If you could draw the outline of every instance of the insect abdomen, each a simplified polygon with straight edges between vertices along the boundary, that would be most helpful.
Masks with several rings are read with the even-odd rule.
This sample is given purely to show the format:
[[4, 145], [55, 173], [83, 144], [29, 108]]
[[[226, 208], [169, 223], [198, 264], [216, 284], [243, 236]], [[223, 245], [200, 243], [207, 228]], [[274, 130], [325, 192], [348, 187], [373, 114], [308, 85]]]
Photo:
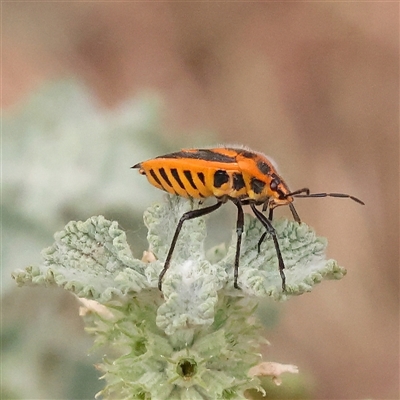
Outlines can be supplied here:
[[213, 194], [208, 183], [208, 171], [204, 171], [199, 168], [187, 168], [176, 160], [171, 160], [153, 159], [154, 160], [145, 161], [133, 167], [140, 168], [140, 173], [145, 174], [147, 178], [152, 185], [169, 193], [179, 195], [183, 197], [204, 198], [212, 196]]

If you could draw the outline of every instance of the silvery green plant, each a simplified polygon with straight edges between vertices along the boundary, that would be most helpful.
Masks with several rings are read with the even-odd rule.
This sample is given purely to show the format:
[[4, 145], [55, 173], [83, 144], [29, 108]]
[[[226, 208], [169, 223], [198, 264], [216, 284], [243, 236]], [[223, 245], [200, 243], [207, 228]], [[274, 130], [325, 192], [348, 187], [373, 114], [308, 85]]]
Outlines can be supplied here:
[[[171, 146], [161, 135], [159, 114], [162, 107], [159, 97], [154, 93], [148, 93], [132, 98], [112, 109], [101, 108], [89, 89], [72, 79], [45, 83], [30, 94], [18, 108], [4, 111], [2, 117], [2, 227], [4, 231], [2, 246], [2, 271], [9, 276], [14, 269], [31, 262], [40, 262], [39, 254], [41, 249], [49, 243], [55, 230], [62, 226], [70, 219], [70, 215], [85, 217], [97, 212], [111, 213], [115, 210], [128, 217], [125, 226], [141, 216], [143, 208], [140, 204], [150, 204], [154, 194], [149, 184], [136, 192], [133, 199], [131, 188], [126, 183], [128, 179], [134, 185], [141, 183], [141, 176], [132, 173], [126, 163], [127, 158], [133, 160], [167, 151]], [[3, 297], [11, 288], [11, 280], [3, 278], [2, 293]], [[21, 252], [21, 243], [25, 244]]]
[[148, 230], [149, 250], [141, 261], [133, 257], [124, 232], [117, 224], [101, 216], [89, 218], [86, 222], [69, 222], [62, 231], [55, 234], [55, 243], [42, 252], [44, 263], [15, 271], [13, 277], [19, 285], [56, 285], [70, 291], [80, 298], [83, 305], [81, 311], [87, 330], [95, 337], [95, 346], [106, 348], [107, 352], [98, 368], [106, 382], [106, 387], [98, 394], [105, 398], [132, 399], [218, 399], [245, 398], [245, 390], [253, 388], [261, 390], [257, 374], [249, 373], [255, 366], [265, 364], [261, 358], [259, 346], [265, 341], [261, 327], [254, 314], [259, 299], [268, 296], [280, 301], [310, 291], [312, 287], [324, 279], [340, 279], [347, 272], [333, 260], [325, 260], [326, 240], [316, 236], [313, 230], [306, 225], [283, 219], [273, 221], [286, 267], [287, 293], [282, 292], [275, 250], [272, 240], [264, 240], [259, 253], [256, 246], [264, 230], [260, 223], [250, 215], [246, 216], [239, 272], [240, 291], [233, 288], [233, 263], [235, 254], [236, 232], [232, 236], [232, 244], [226, 249], [220, 245], [205, 252], [206, 225], [203, 217], [185, 222], [175, 249], [170, 268], [164, 277], [162, 293], [157, 289], [158, 279], [178, 221], [183, 213], [200, 205], [178, 197], [166, 195], [165, 202], [153, 205], [145, 212], [144, 220]]

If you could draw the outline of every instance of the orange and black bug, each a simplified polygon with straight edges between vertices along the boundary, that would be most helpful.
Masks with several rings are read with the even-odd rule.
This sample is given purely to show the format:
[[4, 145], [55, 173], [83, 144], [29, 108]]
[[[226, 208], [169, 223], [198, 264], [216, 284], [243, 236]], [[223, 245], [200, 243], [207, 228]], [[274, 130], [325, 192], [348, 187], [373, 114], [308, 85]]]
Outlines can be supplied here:
[[[238, 213], [236, 226], [237, 238], [234, 268], [234, 287], [238, 289], [238, 272], [241, 244], [244, 222], [243, 205], [249, 205], [266, 230], [258, 242], [258, 251], [267, 234], [272, 237], [276, 251], [283, 291], [287, 290], [284, 270], [285, 266], [282, 257], [276, 233], [271, 223], [274, 209], [279, 206], [288, 205], [296, 222], [301, 222], [293, 204], [294, 197], [334, 197], [349, 198], [359, 203], [364, 204], [361, 200], [347, 194], [339, 193], [310, 193], [309, 189], [305, 188], [291, 192], [272, 164], [265, 155], [245, 148], [236, 148], [224, 147], [205, 149], [186, 149], [173, 153], [161, 156], [136, 164], [131, 168], [138, 168], [140, 173], [146, 176], [152, 185], [169, 193], [189, 198], [200, 199], [215, 197], [218, 201], [214, 205], [186, 212], [179, 220], [163, 269], [159, 276], [158, 286], [161, 291], [163, 277], [168, 270], [173, 252], [182, 226], [185, 221], [211, 213], [229, 200], [233, 202], [237, 208]], [[269, 210], [268, 218], [263, 212]], [[262, 210], [256, 207], [262, 205]]]

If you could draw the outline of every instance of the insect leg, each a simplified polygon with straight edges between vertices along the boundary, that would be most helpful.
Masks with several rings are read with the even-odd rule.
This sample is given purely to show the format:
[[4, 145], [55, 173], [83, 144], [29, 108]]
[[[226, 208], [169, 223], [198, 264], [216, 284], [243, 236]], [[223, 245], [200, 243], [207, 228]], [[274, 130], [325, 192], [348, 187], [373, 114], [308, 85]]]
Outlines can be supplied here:
[[286, 278], [283, 270], [285, 267], [281, 253], [275, 230], [272, 225], [270, 220], [260, 211], [256, 207], [254, 203], [250, 203], [250, 207], [251, 207], [255, 215], [263, 225], [266, 229], [267, 233], [271, 235], [274, 242], [275, 248], [277, 255], [279, 267], [279, 270], [282, 282], [282, 289], [285, 293], [286, 289]]
[[236, 229], [237, 237], [236, 252], [235, 256], [234, 271], [234, 286], [236, 289], [240, 289], [237, 282], [238, 278], [238, 274], [239, 262], [241, 246], [241, 241], [243, 232], [244, 222], [244, 215], [242, 205], [240, 201], [236, 199], [232, 199], [238, 210]]
[[163, 289], [162, 288], [162, 281], [163, 277], [168, 270], [171, 259], [177, 240], [183, 224], [187, 220], [188, 220], [203, 216], [212, 212], [218, 209], [224, 202], [219, 201], [214, 205], [199, 209], [189, 211], [183, 214], [179, 221], [174, 234], [171, 245], [168, 252], [165, 263], [164, 262], [164, 267], [159, 276], [158, 285], [159, 290]]
[[[267, 235], [267, 232], [264, 232], [260, 238], [257, 246], [258, 252], [259, 253], [260, 253], [261, 245], [263, 241], [264, 241]], [[271, 222], [273, 218], [273, 208], [271, 208], [270, 207], [269, 212], [268, 218]], [[263, 207], [263, 211], [266, 211], [267, 208], [265, 207]]]
[[258, 254], [260, 253], [261, 247], [262, 242], [264, 241], [267, 235], [267, 232], [264, 232], [260, 238], [257, 246]]

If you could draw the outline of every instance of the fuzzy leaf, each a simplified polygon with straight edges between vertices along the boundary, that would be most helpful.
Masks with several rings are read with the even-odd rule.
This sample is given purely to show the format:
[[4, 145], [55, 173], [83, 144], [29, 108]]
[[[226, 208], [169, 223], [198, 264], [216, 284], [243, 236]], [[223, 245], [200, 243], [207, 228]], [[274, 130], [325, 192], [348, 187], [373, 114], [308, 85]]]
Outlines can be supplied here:
[[[281, 219], [271, 222], [276, 230], [280, 248], [285, 265], [286, 284], [287, 292], [283, 293], [281, 288], [282, 284], [279, 272], [276, 251], [272, 239], [267, 236], [261, 246], [260, 253], [258, 253], [258, 243], [261, 236], [265, 231], [260, 222], [250, 215], [246, 215], [245, 222], [245, 233], [242, 243], [239, 272], [239, 285], [245, 294], [252, 296], [270, 296], [278, 300], [283, 300], [294, 295], [298, 295], [311, 291], [313, 286], [325, 279], [340, 279], [346, 274], [346, 270], [338, 265], [335, 260], [326, 260], [325, 253], [327, 243], [326, 239], [317, 236], [312, 228], [303, 223]], [[219, 262], [228, 272], [232, 277], [232, 269], [236, 248], [236, 236], [234, 233], [231, 245], [226, 256]], [[232, 286], [233, 280], [229, 279], [229, 285]]]
[[89, 218], [86, 222], [77, 222], [73, 221], [67, 224], [63, 230], [55, 234], [55, 244], [41, 252], [45, 262], [39, 267], [29, 267], [24, 270], [18, 270], [13, 273], [13, 277], [19, 285], [54, 285], [62, 287], [74, 293], [78, 296], [105, 302], [109, 301], [115, 296], [125, 296], [130, 293], [140, 291], [148, 286], [144, 273], [145, 263], [138, 260], [133, 259], [130, 249], [126, 241], [125, 233], [119, 229], [116, 222], [110, 222], [101, 216]]

